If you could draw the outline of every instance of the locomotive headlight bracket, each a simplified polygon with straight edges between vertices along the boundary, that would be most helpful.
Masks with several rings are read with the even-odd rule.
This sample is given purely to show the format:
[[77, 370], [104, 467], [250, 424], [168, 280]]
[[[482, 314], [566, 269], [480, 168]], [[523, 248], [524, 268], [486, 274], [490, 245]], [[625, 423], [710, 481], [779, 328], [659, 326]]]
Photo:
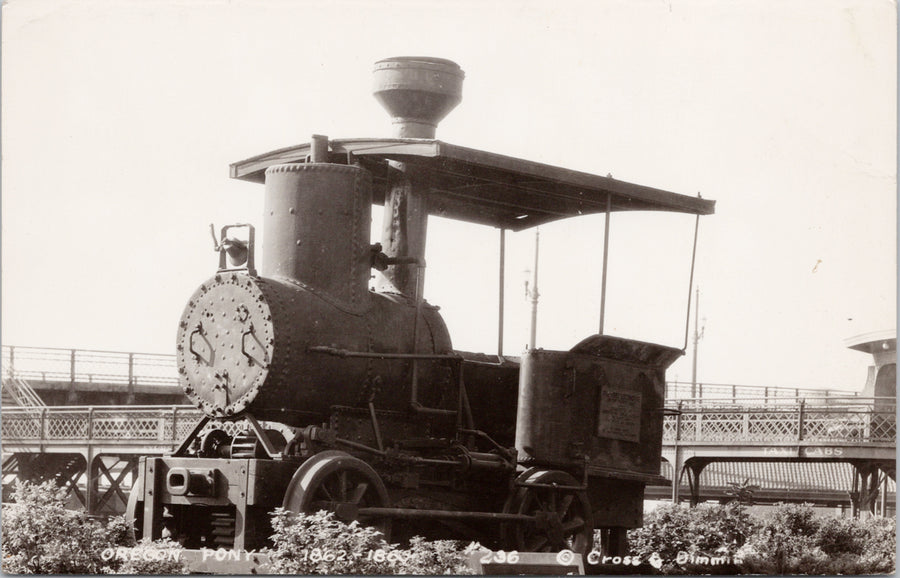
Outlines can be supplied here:
[[[248, 223], [237, 223], [222, 227], [218, 240], [216, 237], [214, 224], [210, 224], [210, 230], [214, 243], [214, 248], [219, 254], [218, 272], [242, 270], [246, 270], [251, 276], [256, 276], [255, 261], [255, 227]], [[229, 229], [247, 228], [247, 239], [245, 240], [228, 235]]]

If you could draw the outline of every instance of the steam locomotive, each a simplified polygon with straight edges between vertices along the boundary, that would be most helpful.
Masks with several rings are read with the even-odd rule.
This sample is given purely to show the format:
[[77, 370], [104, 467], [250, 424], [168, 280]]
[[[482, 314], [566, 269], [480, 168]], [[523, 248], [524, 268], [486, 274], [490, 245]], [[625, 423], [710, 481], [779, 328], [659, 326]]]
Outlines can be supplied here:
[[[644, 210], [712, 214], [711, 201], [445, 143], [434, 138], [436, 124], [460, 102], [463, 71], [453, 62], [437, 58], [398, 57], [375, 63], [375, 95], [393, 117], [393, 138], [332, 140], [316, 135], [307, 144], [268, 153], [231, 165], [231, 177], [265, 184], [261, 269], [256, 269], [255, 229], [248, 224], [224, 227], [216, 238], [219, 269], [193, 293], [181, 317], [177, 335], [178, 370], [184, 392], [205, 415], [171, 456], [142, 458], [127, 512], [138, 537], [172, 537], [189, 549], [222, 548], [251, 551], [267, 545], [270, 512], [279, 505], [296, 512], [331, 511], [340, 519], [373, 525], [398, 539], [412, 534], [480, 540], [486, 546], [522, 551], [589, 550], [599, 529], [610, 553], [623, 550], [626, 529], [641, 525], [644, 485], [659, 482], [666, 368], [685, 350], [601, 334], [589, 336], [566, 352], [530, 348], [519, 358], [457, 351], [437, 307], [424, 300], [425, 242], [429, 214], [497, 227], [502, 234], [581, 214]], [[372, 204], [385, 206], [381, 243], [369, 242]], [[369, 288], [375, 270], [379, 286]]]

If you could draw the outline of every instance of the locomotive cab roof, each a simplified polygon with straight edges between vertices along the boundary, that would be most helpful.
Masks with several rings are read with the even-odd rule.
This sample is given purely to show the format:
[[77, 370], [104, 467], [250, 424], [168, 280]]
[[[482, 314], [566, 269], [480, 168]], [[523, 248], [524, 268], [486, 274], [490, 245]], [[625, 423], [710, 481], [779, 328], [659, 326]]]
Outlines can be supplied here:
[[[715, 201], [676, 193], [606, 177], [447, 143], [439, 140], [415, 138], [329, 140], [328, 162], [361, 165], [373, 174], [373, 202], [383, 205], [388, 182], [389, 160], [419, 166], [429, 175], [428, 207], [431, 215], [518, 231], [560, 219], [590, 214], [622, 211], [663, 211], [705, 215], [714, 213]], [[272, 151], [230, 165], [230, 177], [263, 184], [266, 168], [275, 164], [308, 162], [311, 154], [312, 142]]]

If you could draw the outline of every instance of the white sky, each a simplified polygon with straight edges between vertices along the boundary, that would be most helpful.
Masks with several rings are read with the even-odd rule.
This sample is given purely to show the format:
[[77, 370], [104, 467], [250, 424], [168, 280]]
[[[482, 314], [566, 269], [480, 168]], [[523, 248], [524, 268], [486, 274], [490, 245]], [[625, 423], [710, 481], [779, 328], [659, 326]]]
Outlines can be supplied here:
[[[389, 119], [370, 94], [372, 63], [394, 55], [425, 55], [454, 59], [466, 72], [462, 104], [438, 127], [437, 137], [447, 142], [614, 177], [622, 180], [717, 200], [717, 215], [701, 219], [697, 273], [706, 330], [700, 349], [699, 377], [703, 382], [861, 389], [871, 357], [845, 348], [849, 336], [896, 327], [896, 9], [893, 2], [874, 0], [475, 1], [75, 0], [6, 0], [2, 16], [2, 343], [172, 353], [178, 318], [190, 294], [216, 267], [208, 223], [260, 222], [263, 187], [228, 179], [228, 164], [269, 150], [306, 142], [314, 132], [336, 138], [390, 136]], [[613, 215], [607, 332], [682, 347], [692, 218], [674, 215]], [[426, 297], [442, 307], [457, 349], [496, 352], [496, 230], [431, 220]], [[603, 219], [590, 217], [541, 228], [539, 347], [566, 349], [597, 329]], [[509, 236], [506, 353], [518, 354], [527, 340], [527, 307], [520, 272], [532, 263], [533, 231]], [[669, 379], [690, 380], [690, 352], [670, 370]]]

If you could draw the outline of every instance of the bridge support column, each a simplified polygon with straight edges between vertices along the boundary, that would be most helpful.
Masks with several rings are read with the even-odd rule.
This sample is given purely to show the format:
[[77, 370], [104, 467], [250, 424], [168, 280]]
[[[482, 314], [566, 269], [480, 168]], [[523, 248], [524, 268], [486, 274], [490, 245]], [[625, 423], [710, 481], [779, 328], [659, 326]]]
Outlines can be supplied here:
[[[93, 458], [90, 468], [88, 482], [88, 492], [89, 514], [118, 514], [124, 511], [128, 498], [129, 487], [125, 483], [129, 478], [132, 483], [136, 478], [139, 459], [139, 454], [102, 454]], [[109, 485], [104, 489], [100, 488], [104, 483]]]
[[78, 405], [78, 395], [76, 389], [76, 350], [72, 349], [70, 353], [70, 382], [66, 398], [67, 405]]
[[853, 483], [853, 487], [850, 493], [851, 501], [851, 514], [855, 517], [867, 517], [874, 516], [880, 491], [879, 487], [887, 476], [882, 474], [878, 463], [858, 462], [853, 464], [855, 470]]
[[704, 459], [690, 458], [685, 461], [680, 449], [676, 448], [673, 466], [672, 495], [672, 502], [676, 504], [680, 502], [681, 496], [680, 488], [683, 477], [687, 476], [690, 495], [690, 505], [693, 507], [699, 504], [701, 499], [700, 484], [700, 477], [704, 468], [708, 465], [708, 461]]
[[696, 507], [701, 501], [701, 485], [700, 483], [702, 471], [709, 462], [693, 459], [688, 461], [684, 468], [684, 473], [687, 473], [690, 493], [690, 507]]
[[678, 504], [680, 500], [680, 484], [684, 466], [684, 461], [683, 454], [679, 446], [676, 445], [674, 453], [674, 459], [670, 462], [672, 466], [672, 475], [671, 498], [673, 504]]
[[86, 450], [86, 463], [85, 498], [85, 509], [88, 514], [94, 514], [96, 500], [96, 496], [98, 491], [98, 479], [95, 473], [95, 468], [94, 463], [96, 460], [93, 449], [89, 446]]

